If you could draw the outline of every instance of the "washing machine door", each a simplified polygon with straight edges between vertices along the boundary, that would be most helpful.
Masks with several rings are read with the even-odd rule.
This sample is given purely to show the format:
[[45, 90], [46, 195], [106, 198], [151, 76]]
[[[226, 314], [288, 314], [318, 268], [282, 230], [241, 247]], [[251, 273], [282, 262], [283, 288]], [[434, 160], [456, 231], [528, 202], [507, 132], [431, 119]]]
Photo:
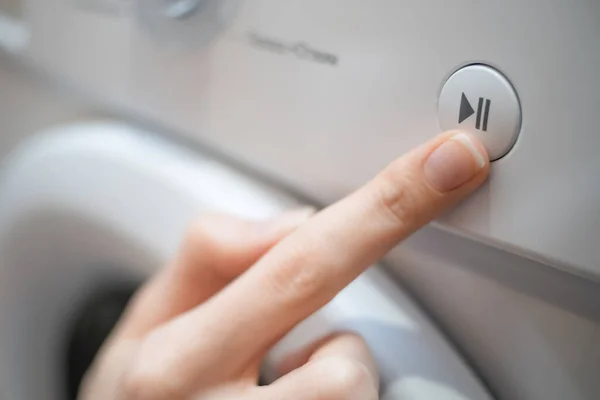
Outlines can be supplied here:
[[[37, 135], [18, 150], [9, 161], [3, 176], [0, 196], [0, 388], [3, 399], [67, 399], [66, 359], [72, 327], [82, 306], [99, 287], [114, 288], [139, 282], [162, 266], [174, 253], [189, 221], [202, 212], [218, 210], [250, 218], [267, 218], [299, 203], [294, 198], [240, 174], [207, 156], [165, 142], [155, 135], [119, 123], [93, 122], [60, 127]], [[329, 304], [295, 329], [272, 350], [265, 363], [264, 379], [274, 379], [274, 366], [289, 352], [336, 329], [352, 329], [364, 336], [373, 350], [381, 370], [383, 399], [429, 399], [484, 400], [491, 397], [473, 373], [440, 332], [394, 281], [376, 266], [359, 278]]]

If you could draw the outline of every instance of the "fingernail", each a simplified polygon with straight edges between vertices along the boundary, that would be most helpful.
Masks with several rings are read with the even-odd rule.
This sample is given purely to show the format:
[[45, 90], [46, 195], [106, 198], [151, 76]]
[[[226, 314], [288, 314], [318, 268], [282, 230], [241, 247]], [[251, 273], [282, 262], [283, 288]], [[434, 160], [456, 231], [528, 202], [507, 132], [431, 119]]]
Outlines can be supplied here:
[[472, 179], [486, 164], [486, 158], [469, 136], [463, 133], [459, 133], [447, 140], [436, 149], [429, 157], [424, 166], [424, 173], [429, 182], [432, 187], [441, 192], [448, 192], [461, 186]]
[[266, 230], [270, 233], [275, 233], [292, 230], [307, 220], [317, 212], [316, 208], [308, 206], [288, 211], [270, 220], [258, 222], [255, 224], [255, 228], [261, 230]]

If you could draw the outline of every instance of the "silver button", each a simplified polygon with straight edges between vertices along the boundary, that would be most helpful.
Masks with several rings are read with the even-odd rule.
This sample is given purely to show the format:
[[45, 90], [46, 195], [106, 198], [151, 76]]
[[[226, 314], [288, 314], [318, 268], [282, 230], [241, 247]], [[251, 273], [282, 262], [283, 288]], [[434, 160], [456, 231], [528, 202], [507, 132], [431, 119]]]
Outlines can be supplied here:
[[518, 97], [510, 82], [498, 71], [490, 67], [482, 65], [472, 65], [463, 68], [456, 72], [447, 80], [441, 92], [438, 105], [438, 112], [440, 125], [443, 130], [458, 129], [469, 132], [479, 137], [484, 144], [492, 161], [501, 158], [511, 150], [519, 134], [521, 126], [521, 109]]

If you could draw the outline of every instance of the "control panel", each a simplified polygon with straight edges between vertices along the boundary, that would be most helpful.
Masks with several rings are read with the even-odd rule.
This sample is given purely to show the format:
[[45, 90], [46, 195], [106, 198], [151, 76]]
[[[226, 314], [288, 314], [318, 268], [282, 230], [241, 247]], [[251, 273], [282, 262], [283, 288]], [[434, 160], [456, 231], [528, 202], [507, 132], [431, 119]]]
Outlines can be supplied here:
[[600, 82], [597, 71], [600, 60], [600, 3], [581, 0], [570, 2], [531, 0], [525, 8], [520, 0], [480, 3], [473, 0], [412, 2], [382, 0], [374, 2], [329, 0], [147, 0], [143, 1], [73, 0], [27, 0], [24, 15], [30, 30], [30, 42], [21, 55], [25, 61], [82, 88], [106, 104], [159, 123], [221, 151], [326, 203], [351, 192], [396, 157], [444, 129], [461, 128], [481, 137], [494, 161], [489, 182], [464, 204], [435, 223], [439, 226], [593, 279], [600, 279], [600, 193], [597, 115], [600, 105]]

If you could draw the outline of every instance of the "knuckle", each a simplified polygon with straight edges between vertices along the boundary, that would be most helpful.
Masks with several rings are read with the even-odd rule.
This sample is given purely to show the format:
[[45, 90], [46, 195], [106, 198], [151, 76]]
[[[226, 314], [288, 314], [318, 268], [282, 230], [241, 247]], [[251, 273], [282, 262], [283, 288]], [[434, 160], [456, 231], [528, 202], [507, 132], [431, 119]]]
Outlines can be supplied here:
[[184, 397], [178, 388], [174, 387], [174, 384], [160, 368], [150, 368], [146, 367], [134, 368], [128, 372], [123, 380], [121, 387], [121, 391], [124, 396], [123, 398], [129, 400], [150, 400], [183, 399]]
[[354, 347], [352, 348], [358, 349], [365, 350], [370, 353], [368, 349], [370, 349], [364, 337], [357, 333], [352, 331], [341, 331], [338, 338], [339, 339], [345, 340], [348, 345]]
[[214, 265], [219, 263], [222, 256], [222, 245], [213, 231], [214, 225], [214, 215], [207, 214], [198, 218], [189, 225], [186, 232], [178, 255], [174, 264], [176, 273], [193, 280], [200, 275], [206, 274], [206, 269], [198, 268], [199, 265]]
[[212, 222], [212, 215], [205, 214], [196, 219], [188, 226], [187, 231], [184, 237], [183, 246], [183, 251], [185, 255], [194, 259], [205, 256], [205, 252], [213, 247], [215, 240], [211, 230]]
[[327, 279], [324, 279], [323, 272], [327, 268], [311, 268], [312, 264], [313, 254], [320, 250], [309, 244], [302, 246], [298, 246], [288, 251], [285, 257], [270, 274], [271, 285], [276, 293], [281, 295], [282, 300], [293, 305], [297, 303], [302, 302], [308, 298], [312, 298], [322, 293], [328, 284]]
[[324, 373], [328, 378], [332, 397], [336, 399], [349, 399], [376, 400], [378, 397], [378, 392], [376, 386], [373, 381], [373, 378], [367, 368], [359, 362], [341, 357], [330, 357], [321, 361], [321, 367]]
[[165, 348], [160, 346], [164, 339], [160, 336], [160, 330], [151, 335], [140, 345], [137, 356], [121, 382], [121, 392], [124, 393], [124, 398], [128, 400], [162, 400], [171, 399], [175, 400], [185, 398], [185, 395], [182, 381], [178, 379], [172, 364], [165, 359], [157, 350]]
[[423, 202], [426, 198], [426, 194], [424, 190], [417, 180], [416, 175], [411, 172], [410, 168], [392, 164], [377, 176], [374, 183], [376, 199], [379, 207], [386, 217], [390, 218], [396, 223], [401, 226], [413, 226], [421, 220], [420, 210]]

